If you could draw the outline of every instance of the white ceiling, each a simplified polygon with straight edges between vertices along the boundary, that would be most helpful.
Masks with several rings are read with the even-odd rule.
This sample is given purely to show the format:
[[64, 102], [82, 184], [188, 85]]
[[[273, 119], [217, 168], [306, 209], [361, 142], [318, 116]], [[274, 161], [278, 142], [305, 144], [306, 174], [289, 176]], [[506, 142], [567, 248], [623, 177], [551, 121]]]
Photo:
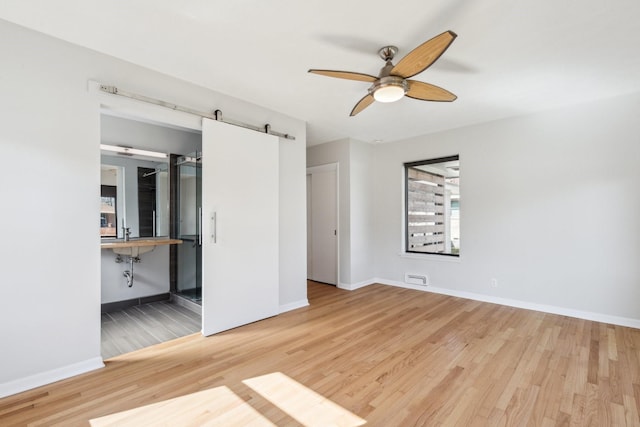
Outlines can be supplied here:
[[[88, 0], [1, 0], [0, 18], [254, 103], [308, 121], [308, 145], [349, 137], [368, 142], [389, 141], [596, 99], [640, 91], [640, 0], [404, 0], [400, 1], [358, 0], [179, 0], [130, 0], [110, 1]], [[348, 117], [353, 106], [366, 92], [368, 83], [330, 78], [306, 73], [309, 68], [337, 69], [377, 75], [384, 62], [376, 55], [379, 48], [390, 43], [399, 47], [398, 59], [422, 42], [448, 29], [458, 33], [458, 38], [433, 66], [414, 78], [444, 87], [459, 96], [454, 103], [432, 103], [405, 98], [394, 104], [374, 104], [355, 117]]]

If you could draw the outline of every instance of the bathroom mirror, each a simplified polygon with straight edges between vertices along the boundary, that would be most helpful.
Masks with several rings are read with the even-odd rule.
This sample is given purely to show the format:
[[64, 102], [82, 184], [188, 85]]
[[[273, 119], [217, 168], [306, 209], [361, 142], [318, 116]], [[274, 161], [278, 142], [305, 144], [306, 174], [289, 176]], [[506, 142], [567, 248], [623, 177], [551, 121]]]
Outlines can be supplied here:
[[100, 232], [102, 238], [124, 238], [123, 226], [129, 228], [131, 238], [169, 236], [169, 188], [168, 159], [160, 157], [164, 153], [156, 153], [151, 156], [139, 153], [150, 153], [129, 147], [101, 145], [101, 223]]

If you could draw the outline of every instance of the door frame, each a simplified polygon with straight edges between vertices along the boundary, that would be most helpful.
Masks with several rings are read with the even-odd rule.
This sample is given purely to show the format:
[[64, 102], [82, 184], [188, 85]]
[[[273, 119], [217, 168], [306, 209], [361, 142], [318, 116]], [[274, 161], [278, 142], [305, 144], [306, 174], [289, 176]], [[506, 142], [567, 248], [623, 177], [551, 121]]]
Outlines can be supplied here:
[[[336, 279], [335, 277], [336, 287], [340, 288], [340, 246], [341, 238], [340, 215], [340, 185], [339, 162], [334, 162], [316, 166], [307, 167], [306, 172], [306, 176], [312, 175], [315, 173], [335, 172], [335, 183], [336, 229], [335, 253], [336, 261]], [[310, 212], [307, 212], [307, 222], [309, 225], [309, 219]], [[307, 199], [311, 196], [307, 193]], [[307, 236], [309, 236], [309, 230], [307, 230]]]
[[[202, 118], [198, 116], [142, 101], [124, 97], [113, 96], [100, 90], [100, 82], [89, 80], [87, 86], [87, 90], [96, 106], [95, 112], [97, 121], [100, 122], [102, 114], [133, 120], [145, 121], [163, 126], [196, 131], [202, 133]], [[99, 154], [101, 141], [101, 136], [98, 131], [95, 137], [95, 147]], [[99, 280], [96, 284], [99, 296], [102, 284]], [[98, 263], [99, 270], [101, 270], [101, 263]], [[101, 352], [101, 348], [99, 344], [99, 353]], [[99, 208], [96, 214], [99, 215]]]

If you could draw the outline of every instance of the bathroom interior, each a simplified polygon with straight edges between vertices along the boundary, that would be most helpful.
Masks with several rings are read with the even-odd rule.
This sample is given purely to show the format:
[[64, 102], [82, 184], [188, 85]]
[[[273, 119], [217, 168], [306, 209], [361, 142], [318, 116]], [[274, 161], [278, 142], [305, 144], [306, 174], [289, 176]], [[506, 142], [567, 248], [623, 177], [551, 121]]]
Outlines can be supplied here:
[[104, 359], [200, 330], [202, 295], [202, 238], [201, 234], [202, 218], [201, 154], [202, 140], [200, 132], [109, 114], [105, 112], [101, 116], [101, 206], [100, 210], [102, 353]]

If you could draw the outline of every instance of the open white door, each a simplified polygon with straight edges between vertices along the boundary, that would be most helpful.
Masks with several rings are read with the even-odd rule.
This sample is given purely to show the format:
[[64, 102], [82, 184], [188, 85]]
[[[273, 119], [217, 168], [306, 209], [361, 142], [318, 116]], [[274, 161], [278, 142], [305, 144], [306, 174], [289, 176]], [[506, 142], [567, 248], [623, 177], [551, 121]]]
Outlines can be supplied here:
[[308, 246], [309, 250], [308, 261], [310, 265], [308, 279], [334, 285], [338, 284], [337, 271], [337, 176], [335, 165], [328, 165], [319, 167], [308, 168], [308, 195], [310, 196], [308, 212]]
[[202, 321], [204, 335], [210, 335], [278, 314], [279, 302], [279, 166], [279, 141], [278, 137], [203, 118], [202, 170], [203, 202], [202, 292], [203, 296]]

